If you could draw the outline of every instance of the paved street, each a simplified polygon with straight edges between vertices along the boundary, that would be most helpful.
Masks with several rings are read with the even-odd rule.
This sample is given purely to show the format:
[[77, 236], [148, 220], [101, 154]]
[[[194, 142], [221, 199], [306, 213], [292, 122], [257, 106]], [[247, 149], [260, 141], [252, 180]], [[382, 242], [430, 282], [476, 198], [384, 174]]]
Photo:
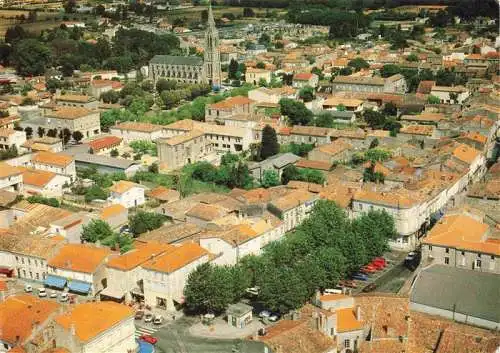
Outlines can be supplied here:
[[194, 337], [189, 332], [189, 327], [198, 322], [198, 318], [190, 318], [184, 317], [163, 327], [154, 334], [159, 340], [155, 347], [157, 352], [162, 353], [265, 353], [265, 346], [259, 342], [250, 342], [237, 339], [229, 339], [225, 340], [219, 339], [211, 339], [200, 337]]

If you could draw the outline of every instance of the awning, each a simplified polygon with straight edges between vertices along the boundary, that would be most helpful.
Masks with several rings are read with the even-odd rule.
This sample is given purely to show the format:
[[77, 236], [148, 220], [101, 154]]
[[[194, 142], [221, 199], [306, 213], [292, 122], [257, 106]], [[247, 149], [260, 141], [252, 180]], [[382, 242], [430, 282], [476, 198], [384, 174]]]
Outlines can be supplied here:
[[124, 295], [123, 291], [118, 290], [111, 287], [106, 287], [100, 294], [103, 296], [109, 297], [117, 299], [121, 299], [125, 296]]
[[69, 290], [80, 293], [84, 294], [88, 294], [89, 293], [91, 288], [91, 284], [90, 283], [74, 280], [72, 280], [68, 285]]
[[46, 286], [62, 289], [65, 287], [67, 281], [65, 278], [57, 276], [51, 275], [47, 275], [49, 276], [45, 279], [44, 283]]

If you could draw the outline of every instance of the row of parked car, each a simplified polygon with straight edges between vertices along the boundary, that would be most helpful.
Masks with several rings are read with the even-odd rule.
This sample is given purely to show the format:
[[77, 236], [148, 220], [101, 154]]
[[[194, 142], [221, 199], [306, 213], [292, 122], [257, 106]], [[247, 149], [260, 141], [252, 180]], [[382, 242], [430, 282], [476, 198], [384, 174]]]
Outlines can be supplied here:
[[[57, 298], [59, 295], [59, 301], [62, 302], [67, 302], [69, 299], [69, 294], [66, 292], [61, 292], [60, 295], [57, 291], [53, 290], [48, 293], [45, 287], [38, 287], [37, 290], [38, 297], [43, 298], [49, 297], [52, 298]], [[25, 285], [24, 290], [27, 293], [33, 293], [34, 288], [30, 285], [29, 284]]]
[[135, 320], [144, 320], [145, 323], [152, 323], [155, 325], [161, 325], [164, 321], [162, 316], [160, 315], [154, 315], [151, 313], [146, 313], [142, 310], [138, 310], [135, 314]]
[[356, 273], [352, 276], [352, 279], [362, 281], [368, 281], [369, 277], [368, 276], [384, 269], [387, 265], [387, 261], [382, 257], [378, 257], [374, 259], [370, 263], [364, 266]]

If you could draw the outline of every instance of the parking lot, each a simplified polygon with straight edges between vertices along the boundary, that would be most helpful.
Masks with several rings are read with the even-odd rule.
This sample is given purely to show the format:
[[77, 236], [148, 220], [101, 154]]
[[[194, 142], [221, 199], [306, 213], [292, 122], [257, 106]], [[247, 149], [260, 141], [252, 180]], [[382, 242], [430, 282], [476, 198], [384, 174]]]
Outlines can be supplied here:
[[367, 276], [367, 281], [353, 280], [357, 287], [352, 289], [352, 295], [363, 291], [368, 292], [376, 291], [374, 292], [397, 293], [405, 282], [413, 273], [405, 267], [403, 263], [407, 253], [405, 252], [392, 251], [387, 253], [383, 256], [387, 261], [386, 267], [382, 270], [376, 272]]

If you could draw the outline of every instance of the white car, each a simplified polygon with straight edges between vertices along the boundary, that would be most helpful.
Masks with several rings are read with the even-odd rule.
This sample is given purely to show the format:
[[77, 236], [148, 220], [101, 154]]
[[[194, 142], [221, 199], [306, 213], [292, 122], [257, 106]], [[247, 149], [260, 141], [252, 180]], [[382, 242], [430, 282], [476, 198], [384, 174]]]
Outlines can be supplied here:
[[50, 298], [57, 298], [58, 294], [57, 292], [53, 290], [53, 291], [50, 292]]
[[159, 315], [158, 315], [154, 317], [153, 324], [157, 325], [161, 325], [163, 322], [163, 317]]
[[60, 301], [63, 302], [69, 301], [68, 300], [69, 298], [68, 293], [64, 292], [62, 293], [61, 293], [60, 297]]
[[268, 320], [272, 322], [275, 322], [279, 320], [279, 316], [276, 314], [271, 314], [273, 315], [269, 316]]
[[259, 315], [260, 318], [269, 318], [271, 316], [271, 312], [267, 311], [268, 310], [264, 310], [260, 312]]
[[47, 293], [45, 288], [41, 287], [42, 288], [38, 288], [38, 295], [41, 299], [43, 297], [47, 297]]
[[147, 323], [152, 322], [153, 320], [153, 315], [151, 313], [147, 313], [144, 317], [144, 322]]
[[33, 291], [33, 287], [30, 285], [25, 285], [24, 290], [26, 293], [31, 293]]

